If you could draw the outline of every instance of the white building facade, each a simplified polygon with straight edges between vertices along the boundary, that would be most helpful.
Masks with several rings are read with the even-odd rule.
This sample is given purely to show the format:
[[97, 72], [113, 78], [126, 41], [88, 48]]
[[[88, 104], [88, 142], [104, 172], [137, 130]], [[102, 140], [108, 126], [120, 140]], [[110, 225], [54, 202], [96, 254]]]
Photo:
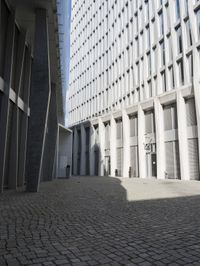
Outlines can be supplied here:
[[73, 131], [73, 175], [104, 175], [147, 178], [152, 177], [163, 179], [199, 180], [200, 156], [200, 13], [200, 1], [195, 0], [83, 0], [72, 0], [71, 52], [69, 104], [69, 123]]

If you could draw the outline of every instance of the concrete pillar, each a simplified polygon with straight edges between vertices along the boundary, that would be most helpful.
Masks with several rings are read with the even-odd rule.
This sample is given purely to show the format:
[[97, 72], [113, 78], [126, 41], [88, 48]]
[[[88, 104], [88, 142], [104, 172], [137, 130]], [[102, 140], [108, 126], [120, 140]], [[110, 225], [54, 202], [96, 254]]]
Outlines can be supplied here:
[[127, 111], [123, 110], [122, 113], [123, 132], [123, 177], [129, 177], [130, 157], [130, 126], [129, 117], [126, 112]]
[[[194, 89], [195, 100], [196, 114], [197, 119], [198, 137], [199, 155], [199, 159], [200, 157], [200, 99], [200, 80], [199, 71], [194, 71], [193, 83]], [[200, 60], [198, 52], [196, 48], [194, 48], [193, 51], [193, 69], [195, 70], [200, 68]], [[199, 169], [200, 167], [200, 159], [199, 161]]]
[[55, 153], [58, 130], [57, 111], [56, 93], [56, 89], [55, 84], [51, 84], [51, 96], [49, 108], [48, 118], [48, 122], [47, 127], [48, 129], [46, 133], [45, 142], [44, 153], [42, 165], [42, 173], [41, 180], [45, 181], [49, 181], [53, 179], [53, 168]]
[[30, 100], [30, 115], [28, 135], [28, 143], [27, 166], [27, 191], [33, 192], [37, 192], [39, 188], [39, 184], [41, 176], [44, 148], [47, 125], [48, 114], [50, 94], [50, 84], [49, 51], [49, 46], [47, 16], [47, 11], [44, 9], [36, 9], [35, 34], [34, 53], [34, 57], [32, 69], [31, 91]]
[[156, 147], [157, 165], [157, 179], [165, 179], [165, 153], [164, 134], [164, 126], [163, 109], [162, 105], [160, 103], [158, 98], [155, 98], [154, 101], [155, 119], [156, 137]]
[[110, 142], [110, 146], [111, 162], [111, 176], [115, 176], [115, 171], [117, 166], [116, 161], [117, 157], [116, 159], [116, 122], [113, 116], [111, 116], [111, 123]]
[[95, 130], [93, 125], [91, 123], [90, 128], [90, 141], [89, 146], [90, 144], [89, 148], [90, 164], [90, 176], [94, 176], [95, 174], [95, 151], [94, 153], [95, 149]]
[[6, 151], [7, 137], [8, 126], [9, 108], [9, 94], [11, 85], [12, 75], [13, 52], [14, 45], [14, 41], [15, 19], [15, 12], [11, 10], [11, 13], [8, 19], [7, 43], [5, 58], [6, 58], [5, 62], [4, 89], [4, 94], [2, 98], [2, 103], [0, 115], [0, 145], [1, 149], [0, 156], [0, 190], [2, 193], [3, 189], [5, 173]]
[[190, 179], [189, 172], [189, 164], [188, 151], [187, 132], [186, 112], [185, 102], [183, 97], [182, 96], [181, 91], [177, 91], [177, 108], [178, 128], [178, 133], [179, 149], [180, 165], [181, 179], [184, 180], [188, 180]]
[[81, 158], [80, 165], [81, 163], [80, 168], [80, 175], [86, 175], [86, 135], [85, 128], [83, 124], [81, 124]]
[[104, 165], [105, 149], [105, 128], [101, 118], [99, 118], [98, 124], [99, 130], [99, 146], [100, 144], [99, 151], [99, 176], [104, 176]]
[[78, 157], [77, 159], [78, 151], [78, 138], [77, 129], [75, 126], [73, 129], [74, 134], [73, 137], [73, 175], [77, 175], [77, 168], [78, 170], [77, 166], [78, 167], [77, 165], [78, 161], [77, 163]]
[[139, 164], [139, 174], [140, 178], [145, 178], [146, 176], [146, 156], [144, 148], [145, 140], [145, 121], [144, 112], [140, 104], [138, 106], [138, 146]]

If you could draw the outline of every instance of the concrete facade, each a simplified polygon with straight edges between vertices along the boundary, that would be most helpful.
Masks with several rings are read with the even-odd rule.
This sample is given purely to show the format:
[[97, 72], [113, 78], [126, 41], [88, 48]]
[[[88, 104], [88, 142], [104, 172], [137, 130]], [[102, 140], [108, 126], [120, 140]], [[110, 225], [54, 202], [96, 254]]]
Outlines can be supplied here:
[[[92, 159], [90, 167], [90, 176], [96, 171], [100, 175], [115, 175], [127, 177], [154, 177], [161, 179], [199, 180], [200, 132], [200, 102], [199, 98], [200, 84], [200, 76], [198, 70], [200, 66], [200, 1], [196, 0], [156, 1], [134, 1], [130, 0], [124, 1], [80, 1], [73, 0], [72, 5], [71, 50], [69, 109], [70, 125], [74, 132], [73, 167], [73, 173], [85, 175], [84, 149], [87, 136], [85, 132], [92, 131], [95, 136], [90, 135], [90, 158], [95, 158], [94, 146], [99, 148], [98, 167]], [[81, 145], [81, 159], [77, 160], [79, 152], [76, 146], [77, 129], [80, 133]]]
[[[61, 3], [53, 0], [46, 1], [0, 0], [0, 16], [1, 20], [0, 27], [0, 134], [0, 191], [26, 186], [27, 191], [38, 191], [40, 181], [47, 181], [57, 177], [58, 167], [57, 163], [58, 145], [57, 146], [59, 124], [64, 124], [64, 106], [65, 88], [63, 88], [60, 54], [60, 33], [59, 14], [58, 10], [60, 7]], [[68, 136], [64, 136], [70, 139], [70, 130]], [[66, 151], [69, 157], [71, 151]]]

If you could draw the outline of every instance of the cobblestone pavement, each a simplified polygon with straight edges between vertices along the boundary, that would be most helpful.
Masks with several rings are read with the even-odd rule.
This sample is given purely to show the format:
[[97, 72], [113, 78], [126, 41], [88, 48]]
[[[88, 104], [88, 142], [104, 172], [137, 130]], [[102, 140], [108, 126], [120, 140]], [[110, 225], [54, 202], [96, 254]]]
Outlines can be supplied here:
[[75, 177], [68, 180], [60, 180], [42, 184], [39, 193], [10, 192], [8, 191], [0, 195], [0, 265], [39, 265], [47, 266], [54, 265], [72, 265], [76, 266], [93, 265], [138, 265], [142, 266], [155, 265], [200, 265], [200, 182], [182, 182], [143, 180], [91, 177]]

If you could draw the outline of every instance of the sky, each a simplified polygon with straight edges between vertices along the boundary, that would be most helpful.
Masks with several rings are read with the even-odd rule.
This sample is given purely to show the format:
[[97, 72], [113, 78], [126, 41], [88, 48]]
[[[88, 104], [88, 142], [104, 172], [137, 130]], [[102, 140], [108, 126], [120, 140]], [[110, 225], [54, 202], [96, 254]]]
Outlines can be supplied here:
[[67, 99], [69, 80], [69, 74], [70, 54], [70, 31], [71, 11], [71, 0], [58, 0], [57, 3], [58, 18], [59, 30], [59, 40], [60, 48], [61, 68], [62, 84], [64, 101], [65, 106], [64, 107], [66, 111], [65, 112], [65, 124], [67, 125], [68, 121], [68, 117], [67, 102], [66, 104]]

